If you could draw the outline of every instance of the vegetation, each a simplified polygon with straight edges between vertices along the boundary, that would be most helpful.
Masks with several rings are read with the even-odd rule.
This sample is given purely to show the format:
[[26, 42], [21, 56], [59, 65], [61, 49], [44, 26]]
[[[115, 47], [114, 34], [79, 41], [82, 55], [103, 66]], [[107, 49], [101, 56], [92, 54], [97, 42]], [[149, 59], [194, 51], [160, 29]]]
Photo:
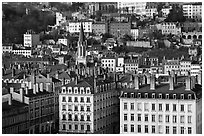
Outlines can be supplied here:
[[169, 12], [167, 19], [166, 17], [165, 22], [185, 22], [186, 20], [186, 19], [183, 14], [183, 9], [177, 5], [173, 5], [171, 11], [170, 9], [170, 14]]

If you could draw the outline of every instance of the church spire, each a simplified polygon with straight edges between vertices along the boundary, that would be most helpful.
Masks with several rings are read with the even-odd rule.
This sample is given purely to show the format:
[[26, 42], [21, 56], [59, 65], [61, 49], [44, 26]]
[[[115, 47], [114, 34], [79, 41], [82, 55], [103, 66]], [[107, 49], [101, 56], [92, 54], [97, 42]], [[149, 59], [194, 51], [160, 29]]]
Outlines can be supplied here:
[[81, 42], [85, 41], [84, 31], [82, 21], [81, 23], [81, 27], [79, 35], [79, 42]]

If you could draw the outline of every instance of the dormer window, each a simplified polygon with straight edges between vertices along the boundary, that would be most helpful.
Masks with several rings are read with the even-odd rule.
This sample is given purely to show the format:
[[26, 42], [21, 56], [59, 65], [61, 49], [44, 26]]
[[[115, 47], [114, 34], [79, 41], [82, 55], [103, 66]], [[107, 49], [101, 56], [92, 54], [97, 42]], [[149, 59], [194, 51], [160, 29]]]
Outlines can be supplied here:
[[176, 94], [173, 94], [173, 99], [176, 99]]
[[131, 93], [131, 98], [134, 98], [134, 93]]
[[127, 93], [124, 93], [124, 97], [127, 97]]
[[148, 93], [145, 93], [145, 98], [148, 98]]
[[162, 94], [159, 94], [159, 98], [162, 99]]
[[86, 91], [88, 95], [90, 92], [90, 88], [87, 88]]
[[153, 93], [152, 96], [152, 98], [155, 98], [155, 93]]
[[192, 98], [191, 94], [188, 94], [188, 99], [192, 99]]
[[141, 98], [141, 93], [138, 93], [138, 98]]
[[169, 99], [169, 94], [166, 94], [166, 99]]
[[68, 88], [70, 94], [72, 91], [71, 87], [69, 90]]
[[184, 94], [181, 94], [181, 99], [184, 100]]
[[75, 92], [73, 93], [77, 94], [78, 88], [75, 88], [74, 90]]

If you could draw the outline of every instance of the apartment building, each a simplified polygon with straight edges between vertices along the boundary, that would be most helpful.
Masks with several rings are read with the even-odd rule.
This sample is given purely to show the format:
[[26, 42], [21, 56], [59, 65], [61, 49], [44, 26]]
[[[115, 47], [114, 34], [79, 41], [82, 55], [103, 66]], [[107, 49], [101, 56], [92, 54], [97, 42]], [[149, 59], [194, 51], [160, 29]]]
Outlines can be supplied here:
[[126, 34], [130, 34], [131, 32], [131, 23], [130, 22], [126, 23], [120, 22], [112, 22], [108, 24], [109, 26], [108, 30], [109, 28], [109, 33], [114, 36], [119, 37], [121, 37], [125, 35]]
[[[72, 33], [79, 33], [81, 28], [81, 22], [74, 21], [70, 21], [69, 24], [69, 32]], [[93, 31], [92, 26], [92, 21], [84, 21], [82, 22], [83, 26], [83, 29], [85, 33], [92, 33], [92, 29]]]
[[24, 33], [24, 47], [36, 47], [40, 42], [40, 35], [39, 34], [35, 34], [32, 30], [28, 30], [26, 33], [25, 35]]
[[174, 23], [170, 22], [165, 22], [167, 23], [162, 23], [161, 26], [162, 34], [172, 34], [177, 35], [181, 34], [181, 27]]
[[191, 70], [191, 61], [189, 60], [181, 60], [180, 63], [180, 71], [181, 75], [182, 75], [186, 76]]
[[201, 72], [201, 65], [197, 62], [192, 62], [191, 65], [190, 70], [191, 76], [198, 76]]
[[201, 126], [202, 118], [202, 97], [200, 94], [202, 90], [200, 85], [195, 84], [195, 78], [189, 76], [185, 77], [185, 85], [174, 82], [176, 78], [170, 74], [169, 79], [169, 83], [165, 84], [156, 84], [154, 74], [149, 77], [150, 85], [141, 84], [140, 80], [142, 76], [134, 75], [134, 88], [124, 88], [121, 90], [120, 101], [120, 133], [123, 134], [193, 134], [202, 133], [202, 124]]
[[158, 14], [157, 9], [158, 8], [146, 8], [146, 16], [149, 17], [153, 18], [154, 16]]
[[118, 8], [121, 13], [136, 14], [141, 15], [145, 15], [146, 13], [146, 8], [147, 2], [118, 2]]
[[168, 74], [169, 72], [173, 71], [178, 74], [180, 74], [180, 61], [178, 60], [167, 60], [164, 64], [164, 74]]
[[114, 57], [105, 57], [101, 58], [101, 64], [102, 68], [108, 69], [111, 73], [112, 72], [116, 71], [116, 58]]
[[[96, 67], [92, 69], [93, 75], [90, 71], [84, 75], [88, 75], [84, 79], [80, 79], [80, 75], [78, 73], [74, 81], [70, 83], [63, 86], [61, 91], [59, 95], [59, 113], [60, 123], [59, 129], [60, 133], [85, 134], [91, 134], [96, 133], [94, 134], [99, 134], [106, 133], [104, 134], [118, 133], [119, 127], [119, 105], [118, 92], [115, 88], [115, 82], [110, 80], [106, 74], [107, 73], [100, 73], [100, 71], [96, 71]], [[102, 79], [98, 78], [102, 76]]]
[[22, 55], [26, 57], [31, 57], [32, 53], [32, 51], [30, 47], [26, 48], [22, 48], [14, 49], [13, 48], [12, 53], [19, 55]]
[[106, 32], [107, 28], [107, 24], [103, 22], [97, 22], [92, 24], [92, 29], [93, 33], [98, 34], [98, 35], [108, 33]]
[[2, 53], [7, 53], [5, 52], [11, 53], [13, 49], [13, 45], [2, 45]]
[[124, 64], [125, 65], [124, 70], [125, 68], [125, 73], [130, 72], [138, 71], [138, 67], [139, 63], [138, 59], [125, 59]]
[[196, 2], [198, 3], [187, 3], [183, 4], [183, 12], [185, 17], [193, 19], [196, 21], [197, 21], [201, 22], [202, 20], [202, 3], [200, 2]]

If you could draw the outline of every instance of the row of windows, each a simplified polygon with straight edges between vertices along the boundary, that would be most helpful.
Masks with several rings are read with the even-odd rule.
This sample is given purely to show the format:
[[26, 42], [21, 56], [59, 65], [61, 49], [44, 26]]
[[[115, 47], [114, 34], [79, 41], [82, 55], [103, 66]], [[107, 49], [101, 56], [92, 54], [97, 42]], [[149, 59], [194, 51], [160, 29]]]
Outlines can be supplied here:
[[[129, 97], [134, 98], [141, 98], [141, 93], [136, 93], [138, 94], [134, 93], [131, 93], [131, 96]], [[177, 94], [173, 94], [173, 99], [176, 99], [177, 98]], [[188, 94], [188, 99], [192, 99], [192, 95], [190, 94]], [[165, 99], [169, 99], [169, 94], [166, 94], [165, 97]], [[180, 94], [182, 101], [184, 98], [184, 94]], [[163, 98], [161, 92], [159, 95], [160, 100], [161, 99]], [[155, 93], [152, 93], [152, 97], [150, 98], [155, 98]], [[145, 96], [143, 97], [148, 98], [148, 93], [145, 93]], [[127, 97], [127, 93], [125, 91], [124, 96], [125, 97]]]
[[[84, 97], [80, 97], [80, 101], [79, 102], [78, 97], [74, 97], [73, 96], [74, 100], [72, 100], [72, 97], [68, 97], [68, 101], [66, 100], [66, 96], [63, 96], [62, 98], [62, 102], [77, 102], [84, 103], [85, 101]], [[91, 102], [90, 97], [86, 97], [86, 103], [90, 103]]]
[[[143, 118], [144, 117], [142, 121], [142, 114], [137, 114], [137, 120], [135, 118], [135, 114], [131, 113], [129, 117], [131, 118], [128, 118], [128, 114], [124, 114], [123, 119], [124, 121], [138, 121], [151, 122], [149, 121], [154, 122], [164, 122], [164, 116], [165, 118], [165, 122], [168, 123], [170, 122], [170, 115], [164, 115], [166, 116], [160, 115], [158, 115], [158, 121], [156, 121], [156, 115], [154, 114], [151, 115], [151, 120], [149, 119], [150, 117], [150, 115], [146, 114], [144, 114]], [[180, 117], [180, 123], [185, 123], [185, 121], [187, 118], [187, 123], [190, 124], [192, 123], [192, 116], [188, 116], [185, 118], [184, 114], [183, 116], [182, 114]], [[177, 115], [172, 115], [172, 123], [178, 123], [177, 119]]]
[[[161, 111], [166, 110], [164, 111], [170, 111], [170, 107], [171, 105], [172, 109], [171, 111], [176, 112], [176, 111], [185, 112], [185, 111], [192, 112], [192, 105], [190, 104], [186, 105], [187, 110], [185, 110], [185, 105], [183, 104], [180, 105], [180, 110], [176, 109], [178, 108], [178, 105], [176, 104], [163, 104], [161, 103], [157, 105], [153, 103], [150, 105], [149, 103], [144, 103], [143, 108], [144, 106], [144, 111], [156, 111], [156, 106], [158, 106], [158, 110]], [[137, 103], [137, 109], [138, 111], [142, 111], [142, 103]], [[130, 110], [135, 110], [135, 108], [136, 104], [134, 103], [130, 103]], [[123, 105], [123, 109], [126, 110], [128, 110], [128, 104], [126, 101]], [[151, 109], [150, 108], [151, 105]], [[165, 109], [164, 108], [165, 105]]]
[[[73, 111], [73, 106], [72, 105], [68, 105], [68, 106], [67, 108], [67, 105], [62, 105], [62, 111], [67, 111], [68, 108], [68, 110], [69, 111]], [[74, 107], [74, 111], [79, 111], [79, 106], [75, 105]], [[84, 109], [85, 106], [80, 106], [80, 111], [85, 111], [85, 107]], [[90, 112], [90, 106], [86, 106], [86, 111], [89, 112]]]
[[[68, 126], [68, 130], [83, 130], [90, 131], [90, 125], [79, 125], [77, 124], [73, 125], [69, 124]], [[66, 130], [67, 128], [67, 124], [63, 124], [62, 129], [62, 130]], [[86, 128], [85, 129], [85, 127], [86, 127]]]
[[[130, 130], [128, 129], [128, 125], [126, 124], [124, 124], [123, 129], [124, 132], [130, 132], [134, 133], [132, 132], [142, 133], [144, 131], [144, 133], [155, 133], [164, 134], [162, 133], [169, 134], [171, 133], [176, 134], [184, 134], [187, 128], [187, 130], [188, 134], [192, 134], [192, 127], [184, 128], [186, 127], [180, 127], [180, 132], [177, 132], [177, 127], [175, 126], [172, 127], [172, 132], [170, 132], [170, 126], [164, 126], [164, 127], [160, 125], [158, 127], [158, 131], [156, 131], [156, 126], [152, 125], [150, 130], [150, 126], [146, 125], [143, 126], [143, 129], [145, 130], [142, 130], [142, 125], [137, 125], [137, 126], [137, 131], [135, 127], [136, 127], [134, 124], [131, 124], [130, 126]], [[163, 130], [164, 128], [164, 132]]]
[[62, 120], [66, 121], [64, 120], [72, 121], [91, 121], [90, 116], [91, 115], [86, 115], [86, 120], [85, 120], [85, 116], [83, 115], [80, 116], [80, 119], [78, 114], [77, 114], [73, 116], [71, 115], [73, 114], [68, 114], [68, 119], [66, 115], [67, 114], [63, 114], [62, 116]]
[[67, 93], [78, 94], [87, 94], [91, 93], [90, 88], [89, 87], [85, 89], [86, 88], [81, 87], [79, 88], [75, 87], [74, 89], [71, 88], [67, 89], [63, 87], [62, 90], [63, 93]]
[[108, 60], [104, 59], [106, 60], [100, 60], [103, 62], [114, 62], [114, 60]]

